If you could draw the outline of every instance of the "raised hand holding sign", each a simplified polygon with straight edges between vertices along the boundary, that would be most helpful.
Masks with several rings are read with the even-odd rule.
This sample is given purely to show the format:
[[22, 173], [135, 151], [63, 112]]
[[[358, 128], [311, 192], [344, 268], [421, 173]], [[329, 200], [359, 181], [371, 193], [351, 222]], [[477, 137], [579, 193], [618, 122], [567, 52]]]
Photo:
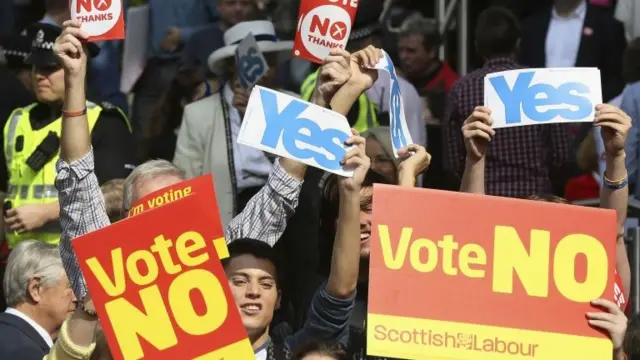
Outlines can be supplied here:
[[[255, 356], [232, 294], [220, 259], [229, 257], [210, 175], [205, 175], [158, 191], [133, 208], [135, 216], [74, 239], [72, 243], [111, 351], [114, 360], [140, 359], [221, 359], [254, 360]], [[190, 211], [197, 208], [203, 211]]]
[[87, 32], [89, 36], [88, 41], [97, 41], [123, 39], [125, 37], [123, 7], [122, 0], [71, 0], [70, 5], [71, 19], [75, 19], [80, 20], [83, 24], [82, 28]]
[[238, 46], [235, 53], [236, 65], [241, 86], [248, 89], [253, 87], [269, 69], [267, 62], [260, 50], [254, 36], [250, 33]]
[[344, 49], [348, 41], [352, 26], [358, 6], [358, 0], [303, 0], [300, 5], [298, 26], [293, 49], [293, 55], [313, 62], [320, 63], [327, 57], [332, 49]]
[[553, 68], [551, 69], [532, 69], [514, 70], [490, 74], [485, 77], [485, 106], [491, 109], [495, 128], [540, 124], [586, 122], [594, 121], [595, 105], [602, 103], [602, 95], [600, 73], [598, 69], [592, 68]]
[[352, 176], [353, 170], [344, 170], [341, 162], [348, 149], [344, 142], [351, 136], [351, 130], [345, 117], [337, 113], [319, 106], [273, 90], [259, 86], [255, 86], [251, 94], [238, 139], [239, 143], [294, 160], [343, 176]]

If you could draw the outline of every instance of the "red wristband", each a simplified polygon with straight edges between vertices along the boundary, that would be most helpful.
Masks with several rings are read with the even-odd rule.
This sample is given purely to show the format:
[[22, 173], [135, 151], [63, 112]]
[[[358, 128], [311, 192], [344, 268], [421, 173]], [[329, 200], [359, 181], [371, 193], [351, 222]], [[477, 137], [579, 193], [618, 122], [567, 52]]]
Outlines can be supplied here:
[[86, 106], [84, 109], [77, 111], [71, 111], [63, 110], [62, 113], [63, 116], [68, 118], [73, 117], [79, 117], [87, 114], [87, 110]]

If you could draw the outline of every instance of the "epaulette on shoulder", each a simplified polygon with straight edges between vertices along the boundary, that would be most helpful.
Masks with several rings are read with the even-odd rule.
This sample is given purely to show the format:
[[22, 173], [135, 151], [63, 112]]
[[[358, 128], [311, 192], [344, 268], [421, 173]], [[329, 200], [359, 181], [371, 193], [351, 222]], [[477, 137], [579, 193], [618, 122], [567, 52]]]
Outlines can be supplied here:
[[102, 108], [110, 110], [112, 109], [116, 109], [116, 106], [113, 104], [107, 101], [104, 101], [100, 104]]

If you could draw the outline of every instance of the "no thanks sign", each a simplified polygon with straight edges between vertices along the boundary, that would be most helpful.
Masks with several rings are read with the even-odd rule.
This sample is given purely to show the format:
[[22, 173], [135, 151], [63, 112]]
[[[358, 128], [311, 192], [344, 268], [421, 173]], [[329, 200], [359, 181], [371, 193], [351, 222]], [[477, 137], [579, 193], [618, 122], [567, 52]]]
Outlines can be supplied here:
[[293, 51], [295, 56], [300, 57], [320, 64], [328, 55], [330, 51], [335, 48], [343, 48], [346, 46], [358, 6], [358, 0], [302, 0], [300, 8], [296, 36]]
[[71, 0], [70, 7], [72, 18], [81, 20], [83, 24], [82, 27], [90, 36], [89, 41], [97, 41], [123, 39], [125, 35], [124, 25], [122, 0]]

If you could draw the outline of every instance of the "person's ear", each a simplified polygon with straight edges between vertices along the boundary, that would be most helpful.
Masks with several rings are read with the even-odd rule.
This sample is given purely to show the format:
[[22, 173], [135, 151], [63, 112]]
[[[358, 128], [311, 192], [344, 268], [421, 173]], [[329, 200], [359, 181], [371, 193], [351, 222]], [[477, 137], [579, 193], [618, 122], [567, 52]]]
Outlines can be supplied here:
[[281, 306], [282, 293], [279, 289], [275, 305], [274, 310], [279, 310]]
[[41, 278], [39, 277], [34, 277], [30, 279], [29, 280], [27, 284], [27, 292], [34, 303], [39, 303], [41, 300], [40, 292], [41, 288]]

